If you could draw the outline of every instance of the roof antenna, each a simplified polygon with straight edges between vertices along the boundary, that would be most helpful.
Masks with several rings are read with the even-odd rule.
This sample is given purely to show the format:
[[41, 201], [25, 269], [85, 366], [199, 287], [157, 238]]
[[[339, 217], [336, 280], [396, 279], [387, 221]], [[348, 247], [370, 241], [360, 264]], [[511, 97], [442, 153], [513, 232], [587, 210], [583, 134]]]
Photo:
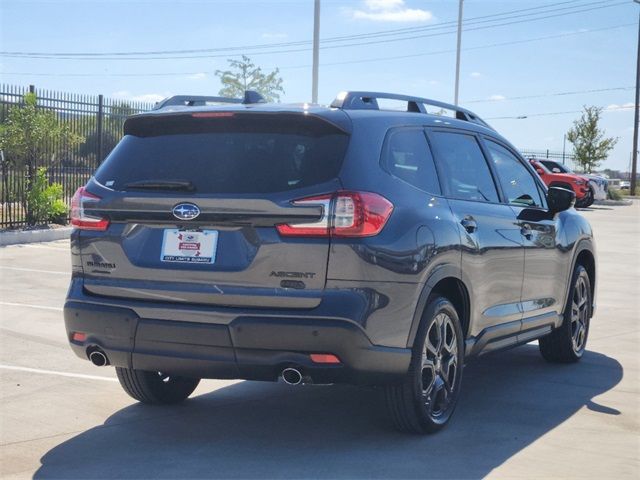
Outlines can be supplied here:
[[244, 98], [242, 102], [242, 104], [267, 103], [265, 99], [261, 94], [256, 91], [250, 90], [246, 90], [244, 94]]

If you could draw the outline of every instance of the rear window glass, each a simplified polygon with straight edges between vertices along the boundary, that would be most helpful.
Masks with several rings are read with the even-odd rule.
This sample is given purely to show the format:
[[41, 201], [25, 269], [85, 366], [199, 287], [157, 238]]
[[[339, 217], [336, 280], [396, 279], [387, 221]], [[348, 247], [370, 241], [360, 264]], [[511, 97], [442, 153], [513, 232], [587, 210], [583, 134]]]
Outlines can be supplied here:
[[348, 136], [332, 124], [314, 117], [299, 115], [286, 115], [228, 114], [232, 116], [217, 118], [197, 118], [185, 115], [154, 118], [141, 118], [130, 120], [125, 127], [126, 135], [94, 174], [98, 182], [116, 190], [134, 189], [126, 185], [147, 181], [171, 182], [176, 181], [189, 181], [198, 193], [264, 193], [285, 191], [325, 182], [337, 177], [348, 143]]
[[433, 159], [423, 129], [402, 128], [393, 130], [389, 133], [384, 147], [383, 160], [388, 171], [397, 177], [429, 193], [440, 194], [440, 189]]

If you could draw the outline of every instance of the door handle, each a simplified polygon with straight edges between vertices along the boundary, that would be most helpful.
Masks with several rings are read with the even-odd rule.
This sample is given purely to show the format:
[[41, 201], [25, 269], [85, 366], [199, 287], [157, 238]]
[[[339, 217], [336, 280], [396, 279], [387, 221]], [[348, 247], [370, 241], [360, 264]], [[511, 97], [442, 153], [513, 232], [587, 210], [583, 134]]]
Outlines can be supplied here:
[[533, 233], [529, 224], [522, 224], [521, 227], [521, 233], [527, 240], [531, 240], [532, 238], [532, 233]]
[[462, 219], [460, 223], [465, 229], [468, 233], [474, 233], [477, 229], [477, 224], [475, 220], [472, 216], [467, 216]]

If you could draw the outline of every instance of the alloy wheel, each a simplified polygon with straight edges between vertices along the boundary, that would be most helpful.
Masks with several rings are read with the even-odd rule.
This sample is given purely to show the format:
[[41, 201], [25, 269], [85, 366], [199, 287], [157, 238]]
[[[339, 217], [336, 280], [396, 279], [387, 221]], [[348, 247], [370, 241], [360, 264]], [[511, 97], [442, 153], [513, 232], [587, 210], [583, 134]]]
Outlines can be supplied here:
[[571, 309], [571, 330], [573, 350], [576, 354], [581, 353], [585, 346], [589, 319], [589, 288], [583, 277], [579, 276], [576, 281], [573, 291]]
[[458, 341], [455, 328], [452, 320], [446, 313], [442, 312], [435, 317], [428, 330], [423, 350], [421, 378], [423, 400], [428, 414], [433, 418], [438, 418], [445, 413], [453, 398], [458, 372]]

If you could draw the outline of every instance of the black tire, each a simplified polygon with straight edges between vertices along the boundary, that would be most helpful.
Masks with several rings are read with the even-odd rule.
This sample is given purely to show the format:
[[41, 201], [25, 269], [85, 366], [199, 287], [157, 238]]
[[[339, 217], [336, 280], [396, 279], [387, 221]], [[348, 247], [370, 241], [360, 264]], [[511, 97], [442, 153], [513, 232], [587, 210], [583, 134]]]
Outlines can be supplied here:
[[168, 375], [161, 372], [155, 372], [116, 367], [117, 376], [120, 383], [125, 392], [133, 398], [143, 403], [162, 405], [179, 403], [185, 400], [195, 389], [199, 383], [200, 379]]
[[555, 363], [573, 363], [579, 361], [582, 357], [586, 348], [592, 309], [592, 293], [589, 276], [583, 265], [577, 264], [573, 273], [570, 293], [564, 313], [564, 320], [560, 327], [539, 340], [539, 349], [545, 360]]
[[448, 299], [438, 296], [430, 298], [421, 320], [414, 344], [411, 363], [408, 374], [400, 383], [385, 386], [385, 395], [388, 408], [394, 424], [401, 431], [412, 433], [435, 433], [444, 427], [450, 419], [455, 409], [459, 395], [464, 357], [464, 340], [459, 318], [455, 308]]
[[590, 206], [594, 203], [594, 200], [595, 194], [592, 187], [590, 185], [588, 191], [588, 192], [580, 201], [576, 201], [575, 207], [580, 208], [586, 208]]

